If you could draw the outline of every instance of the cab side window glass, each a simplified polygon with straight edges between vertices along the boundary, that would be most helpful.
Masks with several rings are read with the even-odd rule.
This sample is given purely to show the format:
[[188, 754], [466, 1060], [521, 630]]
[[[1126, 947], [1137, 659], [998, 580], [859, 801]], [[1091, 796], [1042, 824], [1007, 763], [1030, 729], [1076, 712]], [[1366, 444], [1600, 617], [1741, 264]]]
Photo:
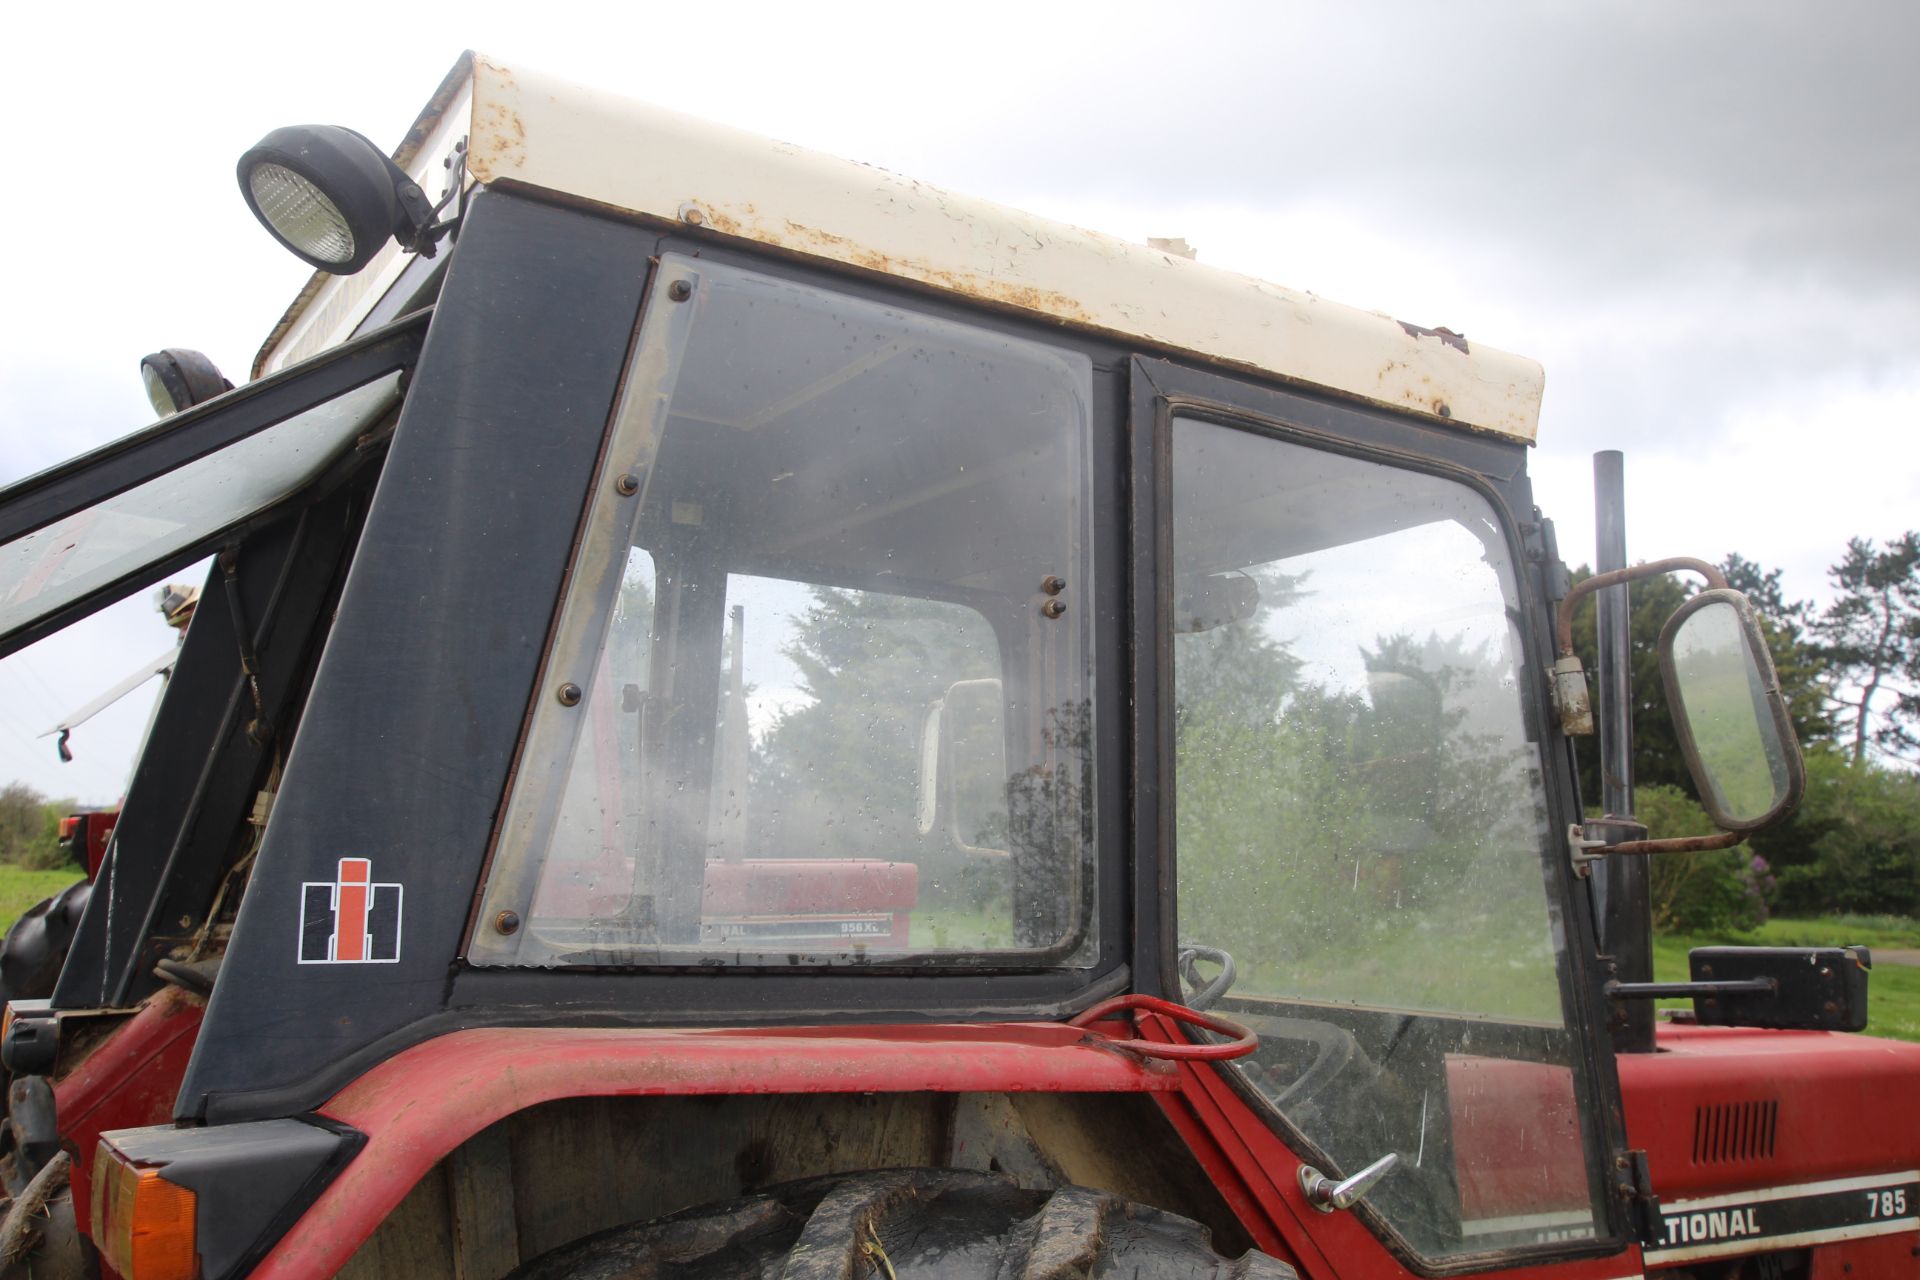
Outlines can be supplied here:
[[1091, 363], [1079, 354], [718, 263], [668, 257], [662, 262], [556, 638], [548, 687], [573, 686], [579, 700], [539, 699], [478, 918], [523, 913], [526, 926], [509, 935], [478, 928], [468, 958], [487, 964], [935, 965], [986, 952], [1036, 965], [1082, 965], [1093, 952], [1090, 593], [1087, 523]]

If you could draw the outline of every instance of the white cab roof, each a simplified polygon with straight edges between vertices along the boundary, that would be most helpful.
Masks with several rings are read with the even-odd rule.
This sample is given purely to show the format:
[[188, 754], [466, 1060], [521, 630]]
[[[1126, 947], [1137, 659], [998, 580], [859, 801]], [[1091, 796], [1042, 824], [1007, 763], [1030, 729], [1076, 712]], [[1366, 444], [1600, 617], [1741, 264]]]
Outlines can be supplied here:
[[[463, 55], [393, 157], [437, 200], [448, 183], [448, 157], [465, 138], [469, 181], [550, 192], [619, 212], [893, 278], [1229, 370], [1246, 371], [1529, 442], [1535, 438], [1544, 375], [1537, 363], [1460, 338], [1212, 267], [1168, 252], [948, 192], [893, 173], [697, 120], [480, 55]], [[315, 276], [271, 335], [255, 366], [256, 376], [314, 354], [346, 338], [406, 266], [406, 257], [392, 243], [356, 277]]]

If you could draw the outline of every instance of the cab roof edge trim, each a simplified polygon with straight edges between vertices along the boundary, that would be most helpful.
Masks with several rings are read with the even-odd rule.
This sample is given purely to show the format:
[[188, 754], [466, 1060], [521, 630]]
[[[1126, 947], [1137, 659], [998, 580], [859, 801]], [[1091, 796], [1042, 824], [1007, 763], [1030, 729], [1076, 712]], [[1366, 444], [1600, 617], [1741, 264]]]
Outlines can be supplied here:
[[[548, 191], [578, 201], [900, 279], [1060, 323], [1415, 414], [1533, 443], [1545, 378], [1539, 363], [1471, 342], [1444, 329], [1426, 329], [1126, 241], [943, 190], [878, 168], [812, 152], [470, 53], [464, 56], [407, 138], [416, 178], [441, 167], [437, 151], [464, 132], [470, 180]], [[273, 368], [351, 330], [352, 316], [372, 305], [363, 278], [384, 279], [404, 256], [391, 244], [359, 277], [331, 278], [302, 294], [256, 367]], [[464, 97], [454, 78], [470, 66]]]

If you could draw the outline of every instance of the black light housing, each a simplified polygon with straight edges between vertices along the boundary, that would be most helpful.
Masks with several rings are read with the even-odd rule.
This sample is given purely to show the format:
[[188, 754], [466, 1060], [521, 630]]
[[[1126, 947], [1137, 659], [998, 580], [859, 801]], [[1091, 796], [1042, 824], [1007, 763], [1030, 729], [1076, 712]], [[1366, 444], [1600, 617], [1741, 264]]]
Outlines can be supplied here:
[[232, 386], [208, 357], [194, 349], [170, 348], [142, 357], [141, 372], [149, 398], [157, 414], [164, 418], [231, 390]]
[[433, 243], [444, 228], [433, 226], [433, 208], [417, 184], [373, 143], [358, 133], [340, 126], [310, 125], [276, 128], [240, 158], [236, 174], [247, 206], [277, 240], [308, 264], [328, 273], [350, 275], [364, 267], [391, 236], [405, 247], [432, 257]]

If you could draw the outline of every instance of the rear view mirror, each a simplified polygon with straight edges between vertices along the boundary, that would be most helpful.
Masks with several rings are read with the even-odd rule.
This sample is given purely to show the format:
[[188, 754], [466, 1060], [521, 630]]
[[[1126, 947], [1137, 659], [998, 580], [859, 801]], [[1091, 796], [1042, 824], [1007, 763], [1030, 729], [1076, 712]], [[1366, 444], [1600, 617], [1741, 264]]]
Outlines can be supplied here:
[[1717, 824], [1728, 831], [1751, 832], [1776, 822], [1797, 804], [1804, 787], [1804, 767], [1772, 660], [1751, 604], [1742, 593], [1725, 588], [1704, 590], [1678, 608], [1663, 630], [1658, 648], [1661, 671], [1679, 742], [1704, 807]]
[[998, 677], [957, 681], [930, 707], [922, 736], [920, 758], [920, 797], [916, 824], [922, 836], [943, 828], [950, 844], [961, 852], [1005, 857], [1007, 851], [983, 844], [983, 840], [1005, 832], [1007, 809], [1007, 784], [1003, 684]]
[[1178, 634], [1194, 634], [1212, 630], [1251, 618], [1258, 612], [1260, 603], [1259, 584], [1251, 575], [1237, 572], [1211, 574], [1183, 581], [1173, 607], [1173, 630]]

